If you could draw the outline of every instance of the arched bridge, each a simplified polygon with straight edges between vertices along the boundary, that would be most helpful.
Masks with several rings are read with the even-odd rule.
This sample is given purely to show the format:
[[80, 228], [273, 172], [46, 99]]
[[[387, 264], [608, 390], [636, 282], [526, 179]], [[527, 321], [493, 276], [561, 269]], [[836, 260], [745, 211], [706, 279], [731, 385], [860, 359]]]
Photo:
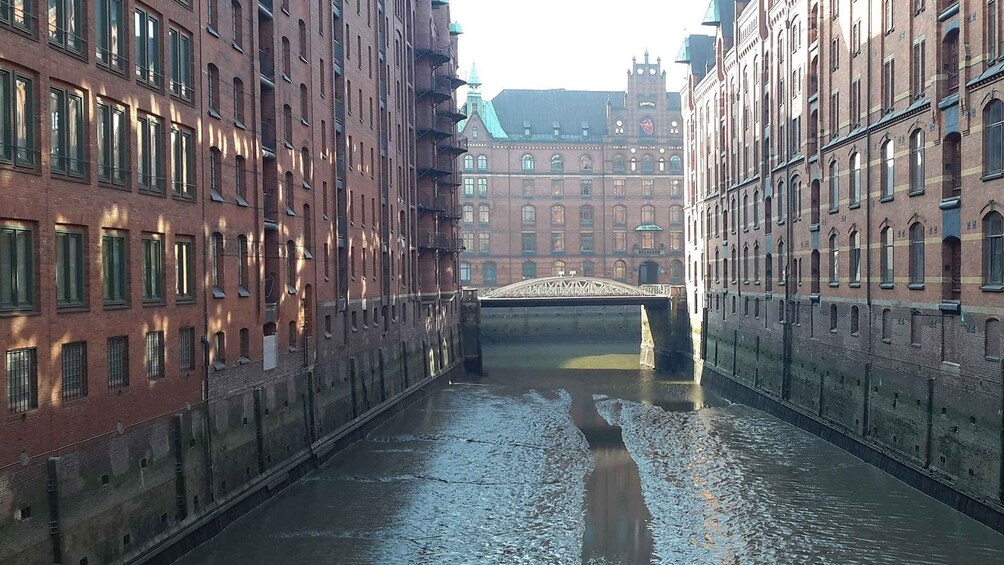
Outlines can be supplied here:
[[645, 285], [640, 287], [609, 279], [590, 277], [545, 277], [525, 280], [502, 287], [490, 289], [481, 289], [477, 291], [479, 301], [482, 307], [557, 306], [613, 305], [664, 305], [673, 294], [674, 287], [670, 285]]

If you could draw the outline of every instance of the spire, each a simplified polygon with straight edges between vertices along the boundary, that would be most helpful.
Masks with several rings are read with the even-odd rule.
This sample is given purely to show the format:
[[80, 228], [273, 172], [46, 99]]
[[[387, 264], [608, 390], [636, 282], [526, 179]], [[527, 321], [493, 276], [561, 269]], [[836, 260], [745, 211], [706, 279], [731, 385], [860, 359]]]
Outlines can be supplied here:
[[479, 78], [478, 73], [476, 68], [476, 64], [472, 63], [472, 65], [467, 82], [469, 87], [474, 90], [478, 90], [482, 83]]
[[647, 48], [646, 49], [644, 53], [644, 60], [645, 64], [648, 64], [649, 62], [649, 52]]

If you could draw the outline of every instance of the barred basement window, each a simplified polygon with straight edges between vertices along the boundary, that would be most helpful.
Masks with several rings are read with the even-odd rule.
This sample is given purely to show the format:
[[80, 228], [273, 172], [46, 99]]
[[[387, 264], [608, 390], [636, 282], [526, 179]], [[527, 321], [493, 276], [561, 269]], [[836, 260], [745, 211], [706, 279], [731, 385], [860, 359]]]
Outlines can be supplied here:
[[[240, 339], [240, 362], [245, 363], [250, 362], [250, 332], [248, 328], [242, 328], [239, 333]], [[330, 336], [331, 332], [331, 315], [325, 315], [325, 325], [327, 334]]]
[[184, 327], [179, 330], [179, 340], [178, 349], [180, 369], [183, 371], [190, 371], [195, 369], [195, 327]]
[[62, 350], [62, 400], [71, 400], [84, 397], [87, 393], [87, 365], [86, 342], [63, 343]]
[[162, 331], [156, 331], [146, 333], [145, 346], [145, 363], [147, 378], [151, 380], [160, 379], [165, 376], [164, 365], [164, 335]]
[[7, 391], [8, 407], [11, 413], [19, 413], [38, 408], [37, 397], [37, 351], [35, 347], [10, 350], [6, 352]]
[[108, 349], [108, 385], [110, 389], [115, 389], [124, 388], [129, 386], [129, 359], [128, 336], [116, 336], [108, 339], [107, 345]]

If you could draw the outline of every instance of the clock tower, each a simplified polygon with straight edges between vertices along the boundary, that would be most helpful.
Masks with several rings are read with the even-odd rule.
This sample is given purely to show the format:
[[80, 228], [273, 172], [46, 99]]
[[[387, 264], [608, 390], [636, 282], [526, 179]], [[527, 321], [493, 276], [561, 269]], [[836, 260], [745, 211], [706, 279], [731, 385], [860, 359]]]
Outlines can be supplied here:
[[623, 108], [612, 104], [608, 106], [608, 131], [612, 136], [620, 138], [636, 139], [643, 143], [647, 139], [663, 138], [673, 135], [670, 119], [670, 107], [667, 96], [665, 71], [661, 67], [661, 58], [657, 58], [654, 63], [650, 61], [649, 54], [646, 50], [641, 63], [636, 58], [632, 58], [632, 68], [627, 71], [628, 83]]

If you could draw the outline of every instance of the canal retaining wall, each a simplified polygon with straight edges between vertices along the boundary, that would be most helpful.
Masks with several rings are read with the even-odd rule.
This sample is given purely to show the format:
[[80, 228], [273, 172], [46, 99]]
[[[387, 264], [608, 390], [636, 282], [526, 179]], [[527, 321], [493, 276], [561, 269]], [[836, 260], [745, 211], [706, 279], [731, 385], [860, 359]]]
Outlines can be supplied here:
[[237, 370], [216, 381], [211, 399], [177, 414], [151, 415], [146, 423], [92, 439], [49, 458], [34, 458], [0, 473], [0, 563], [52, 563], [58, 553], [63, 563], [169, 562], [216, 535], [225, 526], [285, 488], [434, 386], [463, 371], [459, 335], [452, 329], [428, 331], [411, 338], [353, 351], [352, 355], [304, 365], [301, 355], [285, 355], [268, 379], [241, 386], [242, 377]]
[[523, 339], [539, 337], [551, 340], [574, 339], [584, 336], [607, 336], [619, 338], [638, 338], [641, 324], [641, 306], [626, 306], [542, 307], [480, 308], [480, 338], [487, 340]]
[[[861, 345], [833, 339], [834, 334], [813, 325], [822, 320], [812, 309], [795, 313], [800, 304], [783, 313], [769, 312], [783, 323], [772, 324], [755, 312], [728, 320], [720, 311], [711, 310], [692, 315], [690, 339], [695, 365], [694, 373], [703, 385], [731, 399], [757, 407], [817, 435], [995, 529], [1004, 533], [1004, 507], [1001, 503], [1002, 405], [999, 381], [953, 372], [951, 366], [937, 369], [898, 359], [884, 351], [870, 351]], [[868, 334], [870, 322], [862, 321], [860, 334]]]

